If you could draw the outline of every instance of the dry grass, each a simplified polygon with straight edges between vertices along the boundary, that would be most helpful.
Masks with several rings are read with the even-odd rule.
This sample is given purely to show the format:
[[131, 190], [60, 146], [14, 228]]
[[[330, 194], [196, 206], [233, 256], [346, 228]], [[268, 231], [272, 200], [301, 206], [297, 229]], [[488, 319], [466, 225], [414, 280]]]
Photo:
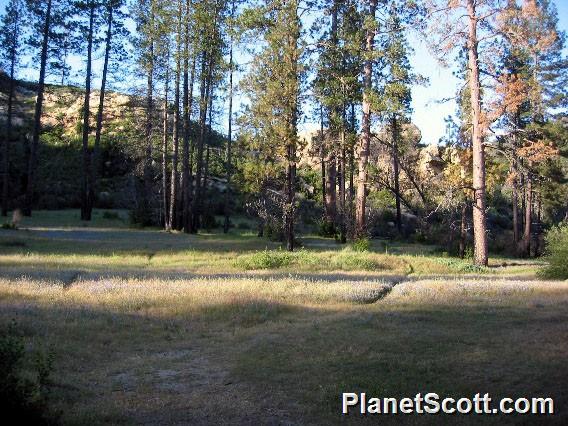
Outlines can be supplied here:
[[[568, 354], [568, 282], [535, 280], [537, 265], [498, 260], [485, 270], [468, 270], [467, 262], [434, 256], [415, 248], [414, 254], [367, 253], [348, 267], [336, 258], [359, 256], [321, 243], [271, 269], [255, 270], [242, 265], [268, 248], [268, 257], [281, 255], [276, 246], [245, 235], [187, 236], [160, 232], [110, 229], [85, 235], [71, 229], [52, 229], [0, 233], [0, 322], [15, 318], [30, 348], [53, 347], [56, 362], [50, 385], [50, 402], [64, 424], [325, 424], [379, 421], [371, 418], [340, 418], [339, 394], [343, 391], [363, 391], [384, 396], [410, 396], [426, 390], [456, 397], [488, 392], [495, 396], [553, 396], [560, 413], [548, 421], [564, 424], [568, 421], [565, 361]], [[410, 418], [380, 418], [385, 423], [509, 423], [544, 421], [526, 418]], [[366, 261], [384, 266], [366, 269]], [[6, 245], [6, 241], [22, 241], [23, 245]]]

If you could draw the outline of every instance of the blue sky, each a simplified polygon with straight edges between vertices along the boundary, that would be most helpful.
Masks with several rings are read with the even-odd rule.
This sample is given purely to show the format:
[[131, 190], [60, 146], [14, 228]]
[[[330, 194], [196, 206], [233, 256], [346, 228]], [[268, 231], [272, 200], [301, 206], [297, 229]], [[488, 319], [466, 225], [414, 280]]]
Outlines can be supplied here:
[[[425, 42], [421, 41], [417, 36], [413, 35], [411, 39], [414, 50], [414, 54], [411, 60], [413, 67], [416, 72], [429, 79], [429, 84], [424, 87], [413, 87], [413, 122], [421, 129], [424, 143], [436, 143], [445, 133], [445, 125], [444, 118], [455, 113], [456, 106], [454, 101], [440, 102], [444, 99], [453, 98], [460, 83], [452, 74], [452, 70], [443, 68], [430, 54]], [[568, 33], [568, 0], [553, 0], [557, 6], [559, 21], [559, 29]], [[221, 131], [226, 127], [226, 118], [220, 117], [218, 125]], [[76, 58], [73, 62], [78, 71], [83, 68], [81, 60]], [[307, 121], [302, 128], [317, 128], [320, 126]], [[0, 11], [4, 9], [9, 0], [0, 0]], [[27, 73], [22, 77], [33, 79], [36, 73]], [[93, 84], [96, 88], [98, 83], [96, 76]], [[97, 65], [95, 64], [95, 74]]]

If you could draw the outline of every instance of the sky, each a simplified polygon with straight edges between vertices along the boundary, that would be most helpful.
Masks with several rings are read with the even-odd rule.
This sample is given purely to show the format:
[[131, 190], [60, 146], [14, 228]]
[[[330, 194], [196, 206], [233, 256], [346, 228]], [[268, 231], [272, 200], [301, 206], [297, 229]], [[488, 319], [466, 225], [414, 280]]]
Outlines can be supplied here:
[[[452, 100], [441, 102], [444, 100], [453, 98], [461, 82], [452, 74], [452, 69], [443, 68], [430, 53], [425, 42], [416, 35], [411, 35], [410, 40], [415, 53], [411, 58], [411, 64], [415, 72], [427, 78], [430, 82], [425, 86], [414, 87], [412, 91], [413, 99], [412, 105], [413, 111], [412, 120], [420, 129], [422, 133], [422, 142], [428, 144], [436, 144], [441, 137], [445, 135], [446, 127], [444, 119], [456, 112], [456, 103]], [[558, 10], [559, 29], [568, 33], [568, 0], [553, 0]], [[319, 128], [319, 124], [312, 123], [307, 119], [300, 130]], [[221, 132], [227, 127], [227, 119], [220, 117], [217, 126]], [[72, 61], [78, 70], [84, 69], [80, 59], [76, 58]], [[0, 0], [0, 11], [4, 9], [9, 0]], [[23, 78], [37, 78], [34, 71], [23, 76]], [[98, 86], [98, 81], [95, 75], [93, 83], [94, 88]], [[236, 108], [241, 103], [237, 99]], [[96, 73], [97, 63], [94, 67]]]

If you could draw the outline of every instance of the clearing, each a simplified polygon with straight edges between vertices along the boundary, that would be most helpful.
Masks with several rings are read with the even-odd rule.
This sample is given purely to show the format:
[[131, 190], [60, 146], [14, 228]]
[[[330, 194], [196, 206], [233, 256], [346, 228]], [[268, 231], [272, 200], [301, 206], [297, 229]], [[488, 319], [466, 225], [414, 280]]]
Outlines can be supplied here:
[[[279, 244], [256, 238], [251, 231], [235, 229], [228, 236], [217, 232], [197, 236], [127, 228], [123, 211], [114, 217], [97, 210], [93, 224], [79, 223], [76, 211], [37, 212], [33, 219], [25, 219], [18, 231], [0, 230], [0, 317], [3, 324], [15, 319], [30, 348], [51, 348], [55, 359], [49, 387], [50, 405], [60, 412], [63, 424], [323, 424], [373, 422], [418, 424], [463, 423], [513, 424], [541, 422], [567, 424], [568, 282], [542, 280], [538, 276], [540, 262], [492, 258], [490, 268], [473, 268], [469, 262], [437, 254], [435, 247], [376, 242], [370, 252], [359, 253], [318, 237], [303, 238], [304, 248], [293, 255], [279, 249]], [[380, 417], [341, 416], [341, 392], [364, 392], [379, 396], [401, 397], [430, 392], [457, 397], [489, 392], [493, 398], [550, 396], [554, 398], [556, 415], [546, 418], [486, 416]]]

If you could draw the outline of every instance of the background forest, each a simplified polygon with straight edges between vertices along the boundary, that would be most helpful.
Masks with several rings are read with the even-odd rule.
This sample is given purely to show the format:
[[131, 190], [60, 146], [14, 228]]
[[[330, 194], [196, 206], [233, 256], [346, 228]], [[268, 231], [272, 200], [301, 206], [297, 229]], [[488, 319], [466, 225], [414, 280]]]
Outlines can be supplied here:
[[[549, 0], [498, 1], [339, 1], [147, 0], [133, 1], [9, 0], [2, 16], [2, 73], [0, 79], [2, 110], [2, 215], [19, 208], [27, 217], [36, 209], [81, 208], [81, 220], [91, 221], [93, 208], [129, 209], [131, 223], [193, 233], [214, 228], [249, 227], [293, 250], [302, 234], [318, 233], [343, 243], [376, 237], [436, 244], [451, 255], [472, 256], [477, 265], [487, 265], [488, 251], [527, 257], [542, 254], [544, 231], [568, 218], [568, 119], [566, 111], [567, 62], [555, 4]], [[447, 134], [439, 141], [423, 141], [421, 129], [412, 123], [412, 88], [429, 83], [409, 62], [416, 37], [426, 40], [433, 55], [454, 71], [462, 83], [456, 89], [457, 112], [447, 119]], [[38, 81], [25, 81], [34, 71], [39, 73]]]

